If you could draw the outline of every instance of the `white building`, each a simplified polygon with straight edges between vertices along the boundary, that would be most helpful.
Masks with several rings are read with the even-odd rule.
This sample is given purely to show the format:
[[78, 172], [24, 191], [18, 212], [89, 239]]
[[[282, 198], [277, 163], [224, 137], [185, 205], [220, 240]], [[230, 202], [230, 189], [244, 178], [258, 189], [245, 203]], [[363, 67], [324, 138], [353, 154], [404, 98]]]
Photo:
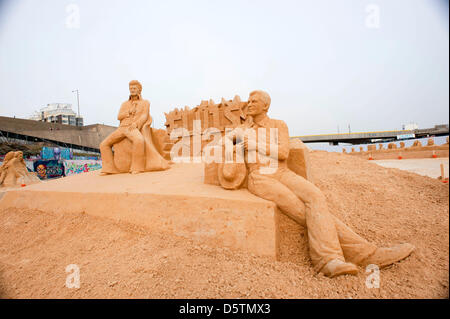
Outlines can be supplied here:
[[402, 125], [402, 130], [415, 130], [419, 128], [417, 123], [414, 123], [413, 122], [406, 124]]
[[72, 105], [65, 103], [51, 103], [37, 111], [30, 117], [30, 119], [40, 121], [70, 125], [79, 126], [83, 126], [83, 117], [77, 117], [77, 115], [72, 109]]

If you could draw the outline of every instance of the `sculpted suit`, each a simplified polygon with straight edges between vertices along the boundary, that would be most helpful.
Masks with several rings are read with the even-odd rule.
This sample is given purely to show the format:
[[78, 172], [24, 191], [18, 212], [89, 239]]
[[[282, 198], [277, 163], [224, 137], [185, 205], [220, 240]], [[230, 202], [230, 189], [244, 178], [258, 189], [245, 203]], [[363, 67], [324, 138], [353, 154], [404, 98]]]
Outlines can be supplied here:
[[[248, 190], [257, 196], [275, 202], [283, 212], [302, 226], [307, 227], [311, 258], [314, 268], [318, 271], [331, 260], [338, 259], [358, 264], [370, 255], [374, 253], [377, 248], [374, 244], [368, 242], [354, 232], [336, 217], [329, 213], [325, 198], [321, 191], [312, 183], [288, 169], [287, 164], [287, 158], [289, 154], [289, 134], [287, 125], [283, 121], [271, 119], [266, 116], [262, 121], [253, 123], [252, 128], [257, 132], [258, 128], [262, 127], [268, 130], [275, 127], [278, 131], [278, 169], [272, 174], [261, 174], [259, 168], [267, 165], [259, 163], [247, 163], [249, 173], [248, 180]], [[270, 156], [259, 153], [259, 157]], [[257, 152], [253, 150], [247, 152]]]
[[[407, 257], [414, 250], [414, 246], [406, 243], [387, 248], [380, 248], [362, 238], [329, 212], [325, 196], [315, 185], [290, 170], [287, 165], [287, 159], [289, 155], [289, 134], [287, 125], [283, 121], [270, 119], [267, 114], [270, 104], [270, 97], [265, 91], [254, 91], [250, 93], [247, 106], [248, 114], [251, 118], [246, 126], [254, 130], [256, 134], [256, 141], [252, 141], [244, 138], [245, 159], [248, 172], [248, 190], [259, 197], [275, 202], [281, 211], [301, 225], [307, 228], [310, 256], [315, 270], [321, 272], [330, 277], [347, 274], [355, 274], [359, 271], [356, 265], [376, 264], [381, 268]], [[266, 146], [264, 151], [256, 148], [257, 141], [264, 141], [258, 137], [260, 133], [265, 135]], [[277, 153], [271, 154], [270, 143], [277, 146]], [[271, 128], [277, 132], [271, 142], [270, 135]], [[266, 165], [269, 159], [278, 166]], [[267, 167], [273, 169], [267, 173]]]

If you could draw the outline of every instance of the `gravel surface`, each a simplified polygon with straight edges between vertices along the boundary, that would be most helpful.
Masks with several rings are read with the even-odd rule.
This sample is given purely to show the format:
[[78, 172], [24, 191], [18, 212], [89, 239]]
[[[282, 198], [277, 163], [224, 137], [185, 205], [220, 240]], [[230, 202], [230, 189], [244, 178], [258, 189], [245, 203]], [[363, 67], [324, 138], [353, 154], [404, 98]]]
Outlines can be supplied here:
[[[396, 169], [381, 167], [369, 161], [344, 154], [312, 151], [312, 171], [316, 184], [326, 195], [331, 212], [340, 218], [362, 236], [379, 245], [409, 242], [416, 246], [416, 251], [407, 259], [380, 271], [380, 288], [366, 288], [367, 272], [362, 268], [357, 276], [346, 276], [330, 279], [314, 272], [308, 256], [304, 232], [300, 231], [298, 236], [303, 248], [281, 261], [277, 261], [230, 250], [199, 245], [174, 235], [147, 232], [146, 228], [82, 214], [60, 214], [37, 211], [0, 210], [0, 296], [4, 298], [449, 298], [449, 186], [435, 179]], [[66, 266], [76, 264], [80, 269], [80, 289], [66, 288]]]

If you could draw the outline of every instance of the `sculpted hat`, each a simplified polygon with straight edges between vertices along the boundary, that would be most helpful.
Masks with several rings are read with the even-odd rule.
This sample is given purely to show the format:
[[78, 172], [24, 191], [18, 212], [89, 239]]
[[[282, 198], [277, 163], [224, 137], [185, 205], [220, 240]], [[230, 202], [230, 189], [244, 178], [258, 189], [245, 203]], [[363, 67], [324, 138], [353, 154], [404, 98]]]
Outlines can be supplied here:
[[236, 189], [240, 188], [243, 184], [247, 175], [247, 171], [245, 163], [220, 163], [218, 166], [218, 176], [219, 182], [222, 187], [226, 189]]

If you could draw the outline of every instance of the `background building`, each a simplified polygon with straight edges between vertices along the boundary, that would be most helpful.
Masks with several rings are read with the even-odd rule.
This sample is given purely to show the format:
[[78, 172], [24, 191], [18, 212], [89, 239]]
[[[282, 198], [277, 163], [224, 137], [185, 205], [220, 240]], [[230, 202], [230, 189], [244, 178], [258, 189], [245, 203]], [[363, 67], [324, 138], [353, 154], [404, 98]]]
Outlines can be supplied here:
[[419, 128], [418, 124], [416, 123], [410, 122], [412, 123], [404, 124], [402, 126], [402, 130], [415, 130]]
[[39, 121], [69, 125], [78, 126], [83, 126], [83, 117], [77, 117], [77, 115], [72, 109], [72, 105], [65, 103], [51, 103], [37, 111], [30, 117], [30, 119]]

